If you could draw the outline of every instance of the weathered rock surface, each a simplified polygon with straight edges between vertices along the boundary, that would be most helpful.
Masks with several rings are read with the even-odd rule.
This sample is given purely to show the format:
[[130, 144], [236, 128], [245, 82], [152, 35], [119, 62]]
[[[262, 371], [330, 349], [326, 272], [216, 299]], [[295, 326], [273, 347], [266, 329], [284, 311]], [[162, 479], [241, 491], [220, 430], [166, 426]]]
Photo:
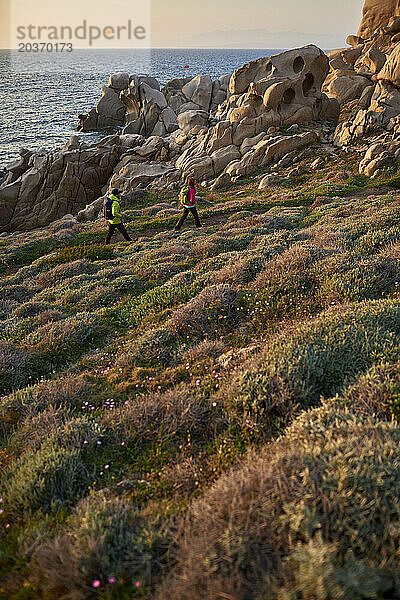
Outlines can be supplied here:
[[358, 33], [358, 36], [364, 39], [368, 39], [372, 37], [376, 30], [387, 25], [392, 17], [400, 16], [400, 5], [398, 0], [366, 0], [363, 9], [363, 16]]
[[174, 131], [178, 127], [175, 113], [167, 104], [164, 94], [144, 81], [140, 81], [135, 77], [131, 82], [129, 88], [121, 93], [120, 99], [126, 108], [125, 122], [127, 123], [124, 129], [124, 133], [136, 133], [147, 137], [155, 135], [159, 136], [163, 136]]
[[77, 131], [91, 131], [111, 126], [125, 126], [125, 133], [139, 133], [147, 136], [154, 135], [166, 136], [178, 128], [177, 115], [187, 111], [205, 111], [207, 114], [217, 109], [218, 105], [224, 102], [226, 98], [230, 75], [223, 76], [213, 82], [208, 75], [199, 75], [193, 78], [176, 78], [167, 83], [161, 90], [158, 81], [153, 77], [142, 75], [136, 75], [130, 76], [126, 73], [116, 73], [111, 76], [107, 87], [103, 87], [102, 91], [103, 95], [96, 108], [90, 110], [88, 114], [80, 114]]
[[[370, 80], [370, 85], [364, 88], [359, 96], [355, 91], [353, 100], [350, 93], [350, 80], [346, 89], [342, 73], [331, 71], [325, 84], [325, 89], [343, 91], [341, 103], [347, 103], [348, 117], [337, 126], [334, 136], [334, 143], [338, 146], [347, 146], [364, 138], [369, 144], [359, 165], [360, 173], [370, 177], [375, 177], [385, 168], [393, 165], [400, 157], [400, 95], [400, 2], [396, 0], [365, 0], [363, 17], [358, 36], [349, 36], [347, 41], [354, 49], [361, 47], [361, 54], [356, 60], [350, 73], [346, 74], [352, 81], [362, 77]], [[335, 60], [341, 51], [334, 51]]]
[[199, 75], [183, 86], [182, 91], [187, 100], [197, 105], [207, 112], [210, 107], [213, 83], [210, 76]]
[[227, 167], [226, 172], [231, 176], [232, 180], [245, 176], [246, 177], [254, 173], [258, 167], [270, 165], [276, 163], [283, 157], [289, 153], [298, 150], [316, 142], [319, 136], [314, 132], [306, 132], [302, 134], [291, 136], [281, 136], [263, 140], [257, 144], [238, 161], [232, 163]]
[[359, 168], [359, 172], [372, 178], [377, 176], [383, 168], [388, 167], [393, 165], [395, 161], [399, 156], [400, 152], [400, 142], [390, 142], [388, 143], [373, 143], [368, 149], [360, 163]]
[[68, 213], [76, 214], [79, 210], [100, 196], [102, 188], [107, 182], [120, 156], [122, 149], [118, 136], [113, 136], [96, 145], [82, 144], [75, 137], [59, 151], [45, 153], [37, 152], [25, 158], [24, 171], [20, 173], [22, 166], [11, 165], [10, 176], [0, 188], [0, 227], [2, 231], [26, 230], [44, 226]]
[[[184, 175], [193, 174], [200, 183], [212, 179], [212, 189], [222, 189], [238, 178], [254, 173], [257, 169], [286, 161], [292, 166], [300, 149], [316, 143], [318, 135], [301, 127], [317, 120], [338, 120], [339, 103], [322, 92], [321, 87], [329, 71], [329, 59], [317, 46], [311, 45], [247, 63], [230, 75], [225, 75], [213, 81], [208, 75], [171, 80], [162, 89], [155, 78], [144, 75], [130, 75], [125, 72], [114, 73], [110, 78], [97, 107], [82, 117], [79, 128], [84, 131], [114, 125], [123, 126], [122, 134], [109, 136], [95, 144], [86, 144], [75, 135], [62, 149], [49, 152], [30, 152], [22, 149], [19, 159], [10, 164], [0, 183], [0, 226], [2, 231], [40, 227], [58, 219], [67, 213], [78, 214], [80, 220], [96, 218], [103, 203], [103, 195], [113, 187], [121, 188], [126, 199], [133, 198], [136, 191], [150, 188], [173, 189]], [[360, 44], [343, 52], [341, 59], [350, 69], [361, 53]], [[366, 77], [354, 75], [361, 92], [370, 81]], [[380, 101], [372, 96], [368, 110]], [[381, 92], [391, 85], [380, 80]], [[285, 125], [288, 133], [283, 136], [278, 129]]]
[[387, 60], [379, 72], [377, 76], [377, 80], [392, 84], [397, 87], [400, 87], [400, 42], [394, 46], [394, 47]]
[[230, 98], [217, 114], [220, 120], [229, 120], [232, 125], [234, 143], [241, 144], [246, 137], [252, 137], [272, 126], [289, 125], [294, 123], [303, 124], [319, 118], [338, 119], [339, 109], [336, 99], [330, 99], [320, 90], [329, 70], [329, 62], [325, 54], [315, 46], [311, 45], [303, 48], [288, 51], [269, 58], [258, 59], [236, 70], [231, 78], [229, 86]]
[[130, 82], [130, 78], [129, 73], [125, 72], [118, 72], [111, 75], [109, 79], [108, 86], [116, 91], [121, 91], [128, 88]]
[[386, 127], [393, 118], [400, 114], [400, 90], [389, 83], [383, 81], [379, 81], [375, 88], [371, 98], [370, 104], [367, 109], [361, 109], [357, 111], [346, 121], [342, 123], [337, 127], [334, 140], [336, 145], [341, 146], [347, 145], [357, 140], [370, 133]]
[[207, 112], [202, 110], [188, 110], [178, 115], [177, 120], [179, 128], [185, 133], [189, 133], [195, 126], [203, 127], [207, 124], [209, 116]]
[[129, 198], [130, 196], [139, 186], [146, 185], [158, 178], [170, 174], [175, 170], [173, 166], [168, 166], [164, 164], [154, 163], [132, 162], [128, 156], [127, 160], [123, 161], [116, 169], [109, 183], [109, 190], [115, 187], [119, 189], [123, 192], [125, 198]]
[[258, 189], [261, 190], [267, 189], [275, 184], [279, 181], [279, 177], [273, 174], [268, 174], [262, 178], [259, 184]]
[[365, 89], [372, 86], [373, 88], [373, 83], [367, 78], [357, 74], [353, 71], [345, 70], [335, 70], [328, 75], [323, 88], [328, 96], [337, 99], [340, 105], [344, 104], [355, 99], [360, 98]]
[[[272, 57], [251, 62], [234, 72], [229, 83], [229, 99], [220, 105], [217, 113], [218, 123], [206, 130], [204, 121], [191, 121], [200, 114], [192, 110], [178, 115], [178, 124], [187, 135], [197, 129], [197, 135], [191, 137], [186, 143], [183, 151], [176, 161], [176, 168], [187, 174], [194, 174], [199, 180], [216, 177], [212, 189], [226, 186], [230, 178], [237, 178], [248, 174], [258, 167], [280, 159], [288, 152], [313, 142], [315, 138], [307, 133], [296, 136], [278, 136], [278, 144], [275, 132], [277, 125], [293, 125], [293, 133], [299, 133], [298, 124], [304, 124], [318, 118], [337, 118], [339, 111], [338, 102], [322, 93], [320, 88], [329, 68], [327, 57], [316, 46], [308, 46]], [[230, 177], [219, 177], [221, 171]], [[297, 139], [301, 140], [297, 147]]]
[[79, 121], [77, 128], [78, 131], [91, 131], [108, 127], [122, 126], [125, 118], [125, 107], [120, 100], [120, 91], [129, 85], [129, 75], [126, 73], [117, 73], [110, 76], [108, 86], [102, 87], [102, 97], [96, 108], [91, 110], [87, 115], [82, 114], [78, 115]]
[[383, 67], [385, 63], [387, 58], [385, 54], [376, 48], [372, 48], [365, 53], [361, 58], [358, 65], [359, 66], [358, 71], [363, 71], [363, 66], [369, 72], [374, 74], [379, 73]]

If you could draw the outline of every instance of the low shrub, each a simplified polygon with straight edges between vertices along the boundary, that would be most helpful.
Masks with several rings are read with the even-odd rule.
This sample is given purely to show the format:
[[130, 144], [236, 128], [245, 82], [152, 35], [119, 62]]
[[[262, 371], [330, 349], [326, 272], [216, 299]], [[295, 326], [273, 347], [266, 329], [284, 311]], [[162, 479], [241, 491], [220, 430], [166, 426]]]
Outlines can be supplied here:
[[47, 265], [56, 265], [64, 263], [70, 263], [74, 261], [85, 259], [89, 261], [108, 260], [112, 258], [113, 254], [113, 248], [109, 245], [91, 244], [93, 245], [66, 246], [57, 250], [54, 254], [50, 255], [45, 261]]
[[34, 295], [36, 291], [34, 288], [29, 287], [25, 285], [7, 285], [7, 281], [2, 285], [0, 285], [0, 300], [6, 301], [10, 301], [25, 302], [31, 299]]
[[234, 285], [244, 285], [254, 280], [262, 269], [266, 261], [266, 257], [261, 256], [254, 253], [235, 261], [231, 261], [214, 274], [213, 283], [222, 283]]
[[252, 285], [252, 289], [264, 290], [267, 286], [274, 285], [286, 286], [289, 288], [299, 289], [301, 285], [309, 287], [311, 273], [310, 269], [314, 264], [322, 259], [326, 256], [326, 252], [316, 248], [299, 245], [294, 245], [279, 255], [274, 257], [266, 264], [264, 268], [259, 274]]
[[212, 242], [216, 243], [217, 248], [219, 252], [224, 252], [241, 251], [247, 249], [252, 240], [254, 236], [249, 235], [247, 232], [243, 234], [236, 237], [232, 237], [228, 236], [223, 237], [217, 236], [212, 238]]
[[30, 333], [37, 327], [37, 323], [35, 323], [35, 318], [20, 319], [16, 317], [10, 318], [4, 323], [0, 333], [0, 340], [4, 342], [12, 342], [17, 343]]
[[86, 417], [74, 417], [67, 408], [55, 408], [52, 406], [37, 414], [32, 413], [26, 418], [20, 428], [9, 438], [8, 443], [9, 448], [20, 456], [28, 452], [35, 452], [48, 445], [69, 450], [80, 450], [84, 458], [89, 451], [96, 447], [99, 439], [102, 443], [109, 438], [107, 431], [95, 421]]
[[345, 410], [337, 411], [333, 405], [326, 405], [301, 416], [290, 428], [284, 438], [256, 456], [252, 454], [241, 467], [222, 477], [190, 510], [187, 518], [182, 518], [178, 550], [175, 556], [177, 565], [171, 576], [167, 576], [157, 595], [159, 599], [205, 599], [231, 596], [239, 600], [262, 598], [281, 600], [296, 598], [307, 600], [334, 600], [338, 598], [366, 600], [372, 598], [396, 597], [400, 592], [400, 575], [396, 551], [400, 528], [400, 478], [398, 468], [400, 457], [400, 429], [397, 424], [380, 422], [375, 419], [357, 417]]
[[191, 334], [197, 335], [211, 333], [222, 324], [221, 321], [225, 321], [228, 327], [233, 327], [237, 319], [236, 302], [237, 292], [228, 285], [220, 284], [207, 287], [188, 303], [175, 311], [167, 323], [168, 328], [179, 335]]
[[[331, 266], [334, 268], [333, 272], [322, 279], [318, 292], [318, 296], [322, 299], [323, 303], [350, 301], [351, 302], [365, 300], [378, 299], [387, 294], [395, 290], [400, 278], [400, 269], [398, 261], [382, 257], [375, 258], [368, 260], [355, 260], [353, 255], [346, 260], [341, 262], [338, 261]], [[330, 268], [326, 264], [325, 269]]]
[[194, 271], [200, 273], [208, 273], [212, 271], [217, 271], [224, 268], [228, 264], [233, 260], [240, 260], [241, 252], [233, 252], [221, 253], [216, 255], [209, 258], [205, 258], [201, 261], [195, 266]]
[[124, 440], [128, 439], [153, 441], [155, 437], [165, 443], [170, 439], [189, 432], [193, 436], [200, 433], [204, 436], [218, 428], [218, 419], [209, 402], [204, 399], [201, 394], [188, 385], [182, 384], [174, 390], [154, 393], [133, 398], [126, 404], [112, 411], [105, 413], [102, 422], [106, 427], [119, 433]]
[[25, 346], [30, 348], [32, 355], [35, 355], [37, 361], [45, 363], [47, 365], [56, 364], [60, 364], [82, 354], [88, 347], [102, 336], [105, 332], [104, 328], [98, 316], [92, 313], [83, 312], [58, 322], [49, 323], [40, 327], [24, 338], [23, 343]]
[[62, 261], [65, 264], [61, 264], [43, 272], [35, 279], [40, 288], [51, 287], [66, 279], [68, 280], [78, 275], [89, 273], [91, 270], [91, 266], [89, 261], [87, 259], [83, 260], [78, 260], [71, 262]]
[[[10, 451], [16, 456], [20, 456], [25, 453], [30, 452], [36, 452], [41, 448], [42, 444], [47, 442], [49, 438], [56, 430], [60, 428], [71, 419], [71, 415], [68, 409], [64, 408], [56, 408], [50, 405], [48, 408], [43, 410], [37, 414], [33, 411], [24, 418], [22, 423], [19, 423], [20, 427], [13, 430], [7, 441], [7, 445]], [[5, 412], [1, 405], [0, 412], [1, 418], [3, 419]]]
[[33, 576], [47, 593], [66, 596], [78, 599], [89, 598], [99, 595], [93, 585], [93, 581], [99, 581], [101, 593], [116, 594], [122, 583], [131, 586], [131, 594], [141, 596], [148, 587], [155, 584], [161, 569], [166, 567], [167, 559], [166, 552], [169, 540], [155, 522], [145, 520], [129, 501], [113, 497], [105, 492], [100, 492], [84, 500], [79, 503], [64, 535], [56, 537], [52, 542], [42, 544], [36, 551], [32, 559], [31, 566]]
[[[376, 363], [387, 361], [397, 361], [400, 356], [399, 346], [400, 328], [400, 303], [378, 301], [356, 305], [351, 308], [326, 311], [310, 323], [301, 324], [292, 332], [285, 332], [273, 338], [267, 345], [260, 358], [244, 365], [241, 374], [231, 383], [230, 394], [236, 406], [247, 415], [266, 426], [270, 424], [268, 417], [270, 411], [275, 405], [277, 397], [304, 408], [317, 404], [321, 396], [331, 397]], [[277, 387], [283, 391], [277, 395]]]
[[28, 376], [29, 360], [27, 354], [12, 343], [8, 342], [0, 342], [0, 392], [4, 392], [10, 389], [14, 389], [28, 383]]
[[4, 508], [11, 517], [19, 518], [23, 515], [28, 516], [39, 510], [44, 513], [53, 512], [64, 506], [69, 506], [86, 492], [89, 482], [89, 477], [80, 455], [80, 451], [57, 448], [50, 445], [46, 445], [35, 453], [24, 455], [13, 462], [10, 467], [2, 473], [1, 481], [4, 498]]
[[162, 366], [164, 367], [172, 364], [174, 356], [174, 349], [173, 344], [174, 340], [174, 336], [172, 332], [162, 328], [149, 330], [125, 346], [123, 353], [119, 358], [116, 365], [120, 367], [137, 366], [147, 367]]
[[16, 425], [26, 418], [36, 416], [50, 407], [67, 409], [74, 408], [82, 401], [86, 399], [90, 390], [90, 385], [88, 381], [82, 377], [72, 376], [67, 376], [62, 379], [51, 380], [42, 382], [14, 392], [0, 399], [0, 421], [3, 425], [12, 426]]
[[206, 359], [210, 358], [214, 359], [220, 355], [224, 352], [226, 348], [224, 343], [220, 341], [216, 340], [209, 340], [205, 339], [194, 346], [188, 349], [183, 356], [183, 360], [187, 360], [193, 363]]
[[162, 285], [149, 290], [131, 302], [129, 306], [129, 315], [130, 321], [133, 326], [138, 326], [152, 315], [154, 315], [166, 309], [186, 302], [196, 294], [196, 287], [193, 282], [195, 277], [189, 272], [176, 275], [168, 282]]
[[355, 245], [355, 251], [368, 255], [375, 253], [383, 247], [394, 243], [400, 241], [400, 227], [390, 227], [386, 229], [373, 230], [365, 234], [358, 239]]
[[52, 305], [48, 303], [38, 302], [33, 300], [22, 304], [15, 309], [12, 316], [20, 318], [24, 318], [33, 317], [38, 315], [48, 310], [52, 310]]
[[0, 321], [6, 321], [13, 312], [14, 310], [18, 308], [18, 303], [15, 301], [4, 300], [0, 300]]
[[52, 251], [60, 245], [60, 242], [58, 242], [52, 238], [48, 237], [43, 239], [35, 240], [31, 242], [15, 247], [7, 258], [7, 263], [12, 266], [19, 266], [32, 263], [33, 262], [44, 255]]
[[341, 397], [335, 399], [336, 402], [342, 402], [354, 412], [361, 414], [373, 415], [383, 419], [391, 419], [393, 416], [396, 420], [400, 420], [400, 362], [392, 363], [386, 363], [379, 365], [375, 365], [364, 374], [359, 377], [355, 383], [347, 388]]

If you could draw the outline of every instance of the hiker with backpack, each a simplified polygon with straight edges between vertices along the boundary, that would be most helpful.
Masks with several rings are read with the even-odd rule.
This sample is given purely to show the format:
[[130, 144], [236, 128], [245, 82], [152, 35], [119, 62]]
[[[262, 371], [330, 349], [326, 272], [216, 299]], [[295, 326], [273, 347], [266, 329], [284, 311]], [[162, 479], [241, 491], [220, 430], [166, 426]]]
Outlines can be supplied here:
[[131, 237], [129, 236], [125, 227], [122, 221], [122, 213], [120, 205], [120, 200], [121, 192], [117, 189], [113, 189], [111, 195], [104, 200], [104, 217], [108, 224], [108, 232], [105, 241], [106, 245], [110, 244], [111, 238], [116, 229], [121, 233], [126, 241], [133, 241]]
[[195, 221], [196, 227], [202, 227], [196, 207], [196, 196], [195, 181], [193, 177], [189, 177], [186, 185], [183, 186], [180, 193], [180, 202], [184, 209], [184, 211], [181, 217], [175, 226], [174, 231], [179, 232], [183, 224], [190, 212], [191, 212], [193, 216]]

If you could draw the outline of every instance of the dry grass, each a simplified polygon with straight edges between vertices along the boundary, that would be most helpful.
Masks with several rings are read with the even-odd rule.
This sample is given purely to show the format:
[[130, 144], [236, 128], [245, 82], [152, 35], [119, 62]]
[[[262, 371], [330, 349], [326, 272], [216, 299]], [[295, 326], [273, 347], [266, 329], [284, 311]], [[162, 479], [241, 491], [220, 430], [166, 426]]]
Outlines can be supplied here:
[[91, 266], [88, 260], [78, 260], [76, 261], [59, 265], [54, 267], [49, 270], [42, 273], [37, 277], [37, 285], [42, 289], [56, 285], [60, 281], [67, 279], [86, 273], [90, 273]]
[[234, 309], [235, 305], [236, 291], [227, 285], [219, 285], [207, 287], [197, 296], [186, 305], [176, 310], [172, 315], [168, 323], [169, 328], [174, 332], [181, 335], [188, 334], [199, 334], [203, 335], [212, 331], [216, 319], [230, 318], [234, 318], [235, 314]]
[[[0, 259], [6, 274], [0, 284], [0, 383], [6, 395], [0, 399], [2, 516], [6, 565], [0, 575], [9, 598], [155, 598], [163, 599], [308, 600], [379, 600], [400, 596], [397, 562], [398, 533], [400, 384], [398, 379], [400, 326], [398, 248], [400, 221], [396, 196], [337, 198], [347, 184], [324, 185], [318, 173], [306, 185], [292, 180], [269, 195], [256, 191], [257, 181], [244, 182], [245, 196], [234, 189], [214, 196], [203, 212], [204, 229], [187, 228], [177, 236], [161, 229], [172, 222], [168, 198], [147, 196], [131, 211], [144, 233], [133, 244], [116, 243], [112, 255], [100, 251], [105, 228], [99, 223], [61, 228], [62, 241], [49, 229], [13, 236], [0, 242]], [[322, 200], [309, 209], [316, 180]], [[342, 158], [329, 171], [346, 163]]]
[[185, 352], [183, 359], [189, 361], [193, 363], [209, 358], [216, 358], [225, 351], [225, 345], [221, 341], [215, 340], [203, 340]]
[[[158, 591], [157, 599], [207, 599], [232, 598], [236, 600], [264, 597], [275, 599], [287, 597], [282, 593], [296, 593], [304, 600], [347, 598], [351, 586], [350, 561], [340, 561], [340, 551], [352, 546], [360, 565], [367, 565], [377, 573], [386, 571], [392, 585], [396, 585], [396, 562], [391, 549], [393, 540], [390, 523], [399, 521], [400, 511], [396, 496], [400, 482], [395, 464], [398, 453], [399, 427], [392, 425], [382, 425], [371, 419], [357, 419], [349, 413], [336, 411], [333, 405], [326, 406], [301, 417], [288, 431], [284, 439], [257, 455], [251, 454], [239, 468], [224, 477], [193, 506], [177, 530], [179, 544], [176, 556], [177, 566]], [[315, 570], [325, 545], [331, 548], [337, 572], [321, 571], [321, 579], [316, 579], [316, 571], [310, 568], [311, 578], [305, 577], [301, 567], [300, 546], [305, 551], [313, 544]], [[336, 589], [337, 596], [329, 593], [329, 585], [333, 585], [337, 573]], [[377, 577], [376, 592], [388, 587]], [[363, 498], [362, 509], [353, 501]], [[380, 477], [384, 478], [379, 489], [375, 486]], [[385, 505], [389, 508], [382, 516], [381, 507]], [[339, 574], [342, 567], [342, 582]]]
[[16, 425], [22, 422], [27, 418], [33, 418], [38, 417], [50, 407], [67, 409], [75, 406], [80, 402], [86, 399], [90, 390], [90, 383], [83, 377], [67, 376], [60, 380], [51, 381], [45, 381], [15, 392], [0, 400], [0, 416], [2, 424], [12, 425]]
[[200, 432], [205, 435], [214, 431], [218, 425], [209, 403], [202, 401], [198, 394], [189, 386], [184, 384], [174, 390], [162, 393], [153, 393], [133, 398], [121, 407], [104, 415], [102, 424], [119, 433], [123, 440], [130, 439], [141, 440], [146, 439], [151, 440], [156, 436], [164, 442], [183, 433], [189, 432], [193, 435]]

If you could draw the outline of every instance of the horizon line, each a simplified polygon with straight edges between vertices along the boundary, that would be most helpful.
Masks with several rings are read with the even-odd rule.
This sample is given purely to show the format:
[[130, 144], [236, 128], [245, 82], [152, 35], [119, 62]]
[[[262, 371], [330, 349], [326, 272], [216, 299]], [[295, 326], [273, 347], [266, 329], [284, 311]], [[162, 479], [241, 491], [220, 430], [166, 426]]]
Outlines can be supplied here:
[[[307, 45], [314, 45], [320, 47], [311, 41], [310, 44], [281, 48], [261, 47], [239, 46], [234, 47], [222, 46], [196, 46], [157, 46], [137, 48], [125, 47], [112, 48], [106, 47], [98, 47], [94, 48], [82, 47], [75, 48], [70, 52], [60, 52], [55, 54], [71, 54], [75, 51], [86, 51], [106, 50], [110, 51], [129, 50], [135, 51], [138, 50], [142, 51], [161, 50], [280, 50], [284, 51], [290, 49], [301, 48]], [[0, 47], [0, 50], [13, 51], [19, 52], [18, 48], [12, 48]], [[35, 54], [40, 55], [42, 54], [47, 54], [43, 52], [21, 52], [21, 54]], [[332, 50], [330, 48], [326, 50]]]

